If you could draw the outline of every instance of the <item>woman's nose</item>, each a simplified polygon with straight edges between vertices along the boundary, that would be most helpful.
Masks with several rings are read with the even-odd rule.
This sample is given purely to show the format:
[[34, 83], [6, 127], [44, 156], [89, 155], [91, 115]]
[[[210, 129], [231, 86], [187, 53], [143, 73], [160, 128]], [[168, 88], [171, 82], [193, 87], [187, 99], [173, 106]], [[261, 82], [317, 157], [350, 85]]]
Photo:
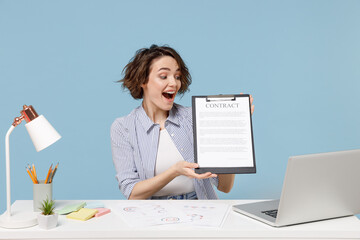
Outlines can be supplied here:
[[174, 77], [170, 77], [169, 80], [169, 85], [174, 86], [172, 85], [176, 85], [176, 79]]

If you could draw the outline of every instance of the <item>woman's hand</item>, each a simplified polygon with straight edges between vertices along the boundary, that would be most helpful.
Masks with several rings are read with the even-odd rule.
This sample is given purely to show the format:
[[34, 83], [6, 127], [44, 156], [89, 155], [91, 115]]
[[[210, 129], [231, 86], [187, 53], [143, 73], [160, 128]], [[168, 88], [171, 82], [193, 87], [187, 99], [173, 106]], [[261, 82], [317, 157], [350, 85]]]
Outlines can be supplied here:
[[[253, 114], [254, 110], [254, 105], [251, 103], [253, 103], [253, 99], [252, 95], [250, 95], [250, 99], [251, 111], [251, 116]], [[244, 93], [239, 93], [242, 94]]]
[[192, 178], [203, 179], [214, 177], [218, 176], [209, 172], [201, 174], [196, 174], [193, 168], [197, 168], [199, 164], [193, 163], [189, 163], [185, 161], [180, 161], [173, 165], [168, 169], [160, 174], [153, 177], [136, 183], [128, 199], [146, 199], [152, 196], [166, 185], [176, 177], [182, 175]]
[[250, 95], [250, 99], [251, 111], [251, 116], [253, 114], [254, 110], [254, 105], [251, 103], [253, 103], [253, 99], [252, 95]]
[[176, 176], [178, 176], [183, 175], [191, 178], [204, 179], [213, 177], [217, 177], [217, 175], [210, 172], [202, 173], [204, 174], [199, 174], [195, 173], [194, 168], [198, 168], [199, 165], [195, 163], [191, 163], [184, 161], [180, 161], [178, 162], [172, 166], [172, 170], [175, 172]]

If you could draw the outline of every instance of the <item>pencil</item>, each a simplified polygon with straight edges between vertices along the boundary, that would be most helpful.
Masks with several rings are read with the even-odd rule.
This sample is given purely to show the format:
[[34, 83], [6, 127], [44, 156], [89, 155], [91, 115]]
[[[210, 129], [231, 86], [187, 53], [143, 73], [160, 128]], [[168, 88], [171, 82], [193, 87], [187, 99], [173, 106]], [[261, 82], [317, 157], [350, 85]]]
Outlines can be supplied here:
[[30, 165], [28, 163], [27, 169], [28, 169], [31, 176], [35, 184], [37, 184], [38, 183], [35, 178], [33, 172], [33, 171]]
[[45, 182], [46, 185], [48, 182], [48, 178], [49, 180], [50, 172], [52, 171], [52, 167], [53, 165], [52, 163], [48, 171], [48, 172]]
[[35, 166], [36, 165], [32, 164], [34, 177], [35, 180], [38, 184], [38, 180], [36, 172]]
[[51, 171], [50, 170], [49, 180], [48, 178], [48, 183], [51, 183], [51, 180], [53, 172]]
[[35, 184], [35, 182], [28, 168], [26, 168], [26, 170], [28, 173], [33, 183]]
[[52, 173], [52, 175], [50, 179], [50, 184], [52, 182], [53, 178], [54, 177], [58, 167], [59, 163], [58, 162], [54, 169]]
[[32, 168], [30, 164], [28, 162], [27, 167], [29, 170], [32, 176], [34, 177], [33, 169]]

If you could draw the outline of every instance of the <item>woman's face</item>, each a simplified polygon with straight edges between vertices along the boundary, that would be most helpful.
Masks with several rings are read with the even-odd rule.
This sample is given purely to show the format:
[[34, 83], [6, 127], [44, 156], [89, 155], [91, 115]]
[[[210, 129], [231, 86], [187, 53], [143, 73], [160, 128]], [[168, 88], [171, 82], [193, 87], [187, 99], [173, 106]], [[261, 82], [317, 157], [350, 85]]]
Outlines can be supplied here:
[[142, 85], [144, 102], [148, 108], [155, 112], [159, 110], [168, 111], [172, 108], [174, 101], [176, 95], [181, 86], [181, 82], [180, 79], [181, 75], [179, 67], [175, 59], [169, 56], [164, 56], [159, 58], [154, 59], [150, 68], [149, 78], [147, 83]]

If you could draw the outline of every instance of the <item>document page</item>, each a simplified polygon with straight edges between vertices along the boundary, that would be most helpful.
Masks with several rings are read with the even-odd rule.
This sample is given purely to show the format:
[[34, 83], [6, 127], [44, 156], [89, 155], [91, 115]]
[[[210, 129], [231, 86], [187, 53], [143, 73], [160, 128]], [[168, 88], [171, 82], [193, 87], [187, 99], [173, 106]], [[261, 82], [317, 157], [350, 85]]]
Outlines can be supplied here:
[[141, 200], [133, 200], [131, 201], [125, 201], [118, 204], [114, 210], [115, 213], [122, 217], [124, 221], [131, 226], [138, 227], [142, 227], [158, 225], [182, 223], [188, 223], [188, 217], [185, 212], [180, 209], [174, 208], [169, 202], [162, 200], [158, 201], [152, 200], [153, 201]]
[[134, 200], [128, 201], [119, 202], [113, 211], [113, 212], [121, 217], [129, 226], [138, 227], [146, 227], [158, 225], [180, 224], [194, 226], [194, 225], [206, 227], [221, 227], [227, 216], [230, 208], [229, 204], [211, 202], [185, 201], [159, 200], [153, 200], [149, 201], [145, 200]]
[[188, 217], [188, 223], [186, 224], [193, 225], [203, 226], [210, 227], [221, 227], [223, 224], [228, 214], [230, 207], [229, 205], [222, 203], [205, 202], [199, 201], [201, 202], [191, 201], [172, 201], [171, 204], [175, 206], [177, 209], [181, 209]]
[[197, 162], [201, 168], [232, 167], [254, 167], [253, 153], [252, 130], [250, 115], [249, 97], [237, 97], [230, 100], [225, 98], [212, 100], [205, 97], [200, 98], [195, 98], [196, 110], [196, 123], [196, 142]]

